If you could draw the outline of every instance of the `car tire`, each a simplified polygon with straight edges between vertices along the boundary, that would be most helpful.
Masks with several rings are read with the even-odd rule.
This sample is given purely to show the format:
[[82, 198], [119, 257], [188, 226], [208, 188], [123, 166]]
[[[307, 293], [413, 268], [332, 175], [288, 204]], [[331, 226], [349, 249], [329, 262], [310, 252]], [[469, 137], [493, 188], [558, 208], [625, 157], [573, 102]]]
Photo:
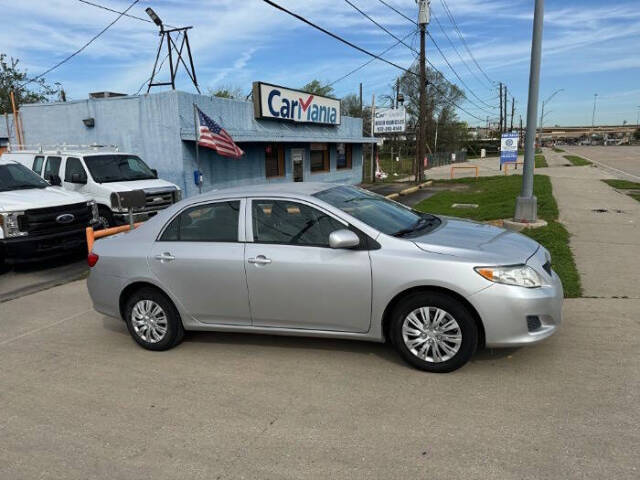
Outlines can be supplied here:
[[437, 292], [422, 292], [405, 297], [393, 310], [390, 328], [392, 343], [403, 359], [408, 363], [418, 369], [435, 373], [446, 373], [456, 370], [467, 363], [477, 348], [478, 340], [478, 329], [473, 316], [465, 306], [451, 296]]
[[114, 217], [112, 213], [108, 208], [103, 206], [99, 206], [98, 211], [99, 212], [98, 217], [98, 221], [97, 225], [99, 229], [104, 229], [112, 227], [116, 225]]
[[177, 345], [183, 340], [184, 330], [180, 316], [174, 305], [167, 296], [155, 288], [145, 287], [134, 292], [126, 302], [125, 311], [125, 320], [130, 334], [137, 343], [146, 349], [156, 351], [167, 350]]

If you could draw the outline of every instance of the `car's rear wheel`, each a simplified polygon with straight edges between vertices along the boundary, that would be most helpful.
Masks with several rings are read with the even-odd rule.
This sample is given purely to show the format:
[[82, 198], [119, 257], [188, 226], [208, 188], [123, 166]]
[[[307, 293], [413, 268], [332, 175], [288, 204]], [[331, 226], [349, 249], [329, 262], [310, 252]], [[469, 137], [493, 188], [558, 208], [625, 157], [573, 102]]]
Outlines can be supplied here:
[[170, 300], [161, 292], [153, 288], [143, 288], [133, 293], [127, 301], [125, 309], [125, 317], [128, 329], [132, 337], [138, 344], [147, 349], [158, 351], [169, 349], [181, 342], [184, 335], [184, 331], [178, 311]]
[[477, 347], [478, 331], [473, 317], [466, 307], [454, 298], [445, 294], [434, 292], [413, 294], [400, 301], [393, 312], [390, 334], [394, 345], [400, 354], [408, 363], [421, 370], [438, 373], [450, 372], [459, 368], [468, 362]]
[[99, 210], [97, 227], [100, 229], [106, 229], [111, 227], [116, 226], [116, 222], [112, 213], [108, 208], [102, 206], [98, 206]]

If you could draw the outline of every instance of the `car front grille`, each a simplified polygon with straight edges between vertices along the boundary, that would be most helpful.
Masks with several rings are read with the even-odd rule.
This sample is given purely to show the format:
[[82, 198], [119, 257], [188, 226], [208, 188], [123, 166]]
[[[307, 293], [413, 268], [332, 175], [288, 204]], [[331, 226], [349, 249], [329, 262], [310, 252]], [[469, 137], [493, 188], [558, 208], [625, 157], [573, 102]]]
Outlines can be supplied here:
[[51, 234], [72, 231], [89, 226], [92, 217], [91, 208], [85, 202], [76, 204], [26, 210], [24, 214], [19, 217], [19, 227], [21, 231], [29, 233], [30, 235], [39, 234]]
[[146, 192], [146, 202], [145, 206], [141, 211], [153, 211], [165, 209], [174, 203], [174, 192], [172, 189], [171, 191], [151, 192]]

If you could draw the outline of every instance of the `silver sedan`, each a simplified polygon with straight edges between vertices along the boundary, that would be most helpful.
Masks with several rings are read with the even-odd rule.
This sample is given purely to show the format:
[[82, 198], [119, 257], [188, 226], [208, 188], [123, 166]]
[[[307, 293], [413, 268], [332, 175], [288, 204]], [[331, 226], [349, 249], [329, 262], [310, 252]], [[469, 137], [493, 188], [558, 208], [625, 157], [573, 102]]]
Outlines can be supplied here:
[[92, 269], [87, 283], [95, 310], [124, 320], [135, 342], [150, 350], [167, 350], [180, 342], [185, 330], [222, 331], [342, 338], [382, 342], [388, 339], [409, 364], [430, 372], [448, 372], [463, 366], [479, 347], [507, 347], [533, 344], [553, 334], [561, 322], [563, 291], [546, 249], [525, 236], [485, 224], [417, 212], [365, 190], [345, 185], [310, 183], [286, 183], [221, 190], [184, 200], [165, 210], [134, 231], [98, 241], [88, 259]]

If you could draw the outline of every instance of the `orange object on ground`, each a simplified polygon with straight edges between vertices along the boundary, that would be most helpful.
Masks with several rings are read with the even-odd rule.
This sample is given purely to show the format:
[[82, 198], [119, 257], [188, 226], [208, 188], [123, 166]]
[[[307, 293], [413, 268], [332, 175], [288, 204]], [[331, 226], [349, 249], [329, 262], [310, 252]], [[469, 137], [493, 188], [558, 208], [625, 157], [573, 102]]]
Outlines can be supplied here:
[[450, 178], [453, 179], [454, 177], [454, 170], [457, 169], [475, 169], [475, 177], [477, 178], [479, 174], [478, 171], [478, 166], [472, 165], [468, 166], [451, 166], [450, 173]]
[[524, 162], [508, 162], [503, 164], [504, 166], [504, 174], [507, 175], [508, 173], [508, 166], [510, 165], [514, 165], [514, 169], [515, 167], [517, 170], [517, 165], [524, 165]]

